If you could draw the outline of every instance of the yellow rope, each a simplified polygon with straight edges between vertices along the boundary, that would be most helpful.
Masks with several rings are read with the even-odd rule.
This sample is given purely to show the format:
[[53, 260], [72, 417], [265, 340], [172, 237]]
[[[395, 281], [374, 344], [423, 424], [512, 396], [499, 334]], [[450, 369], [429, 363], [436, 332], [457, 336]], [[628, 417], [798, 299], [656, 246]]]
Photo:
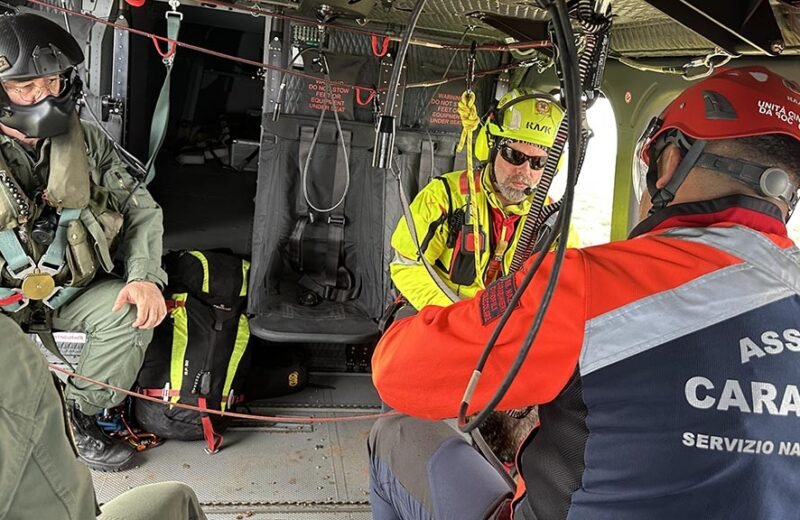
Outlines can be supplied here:
[[484, 284], [479, 267], [480, 239], [480, 218], [478, 205], [472, 203], [475, 199], [475, 182], [473, 164], [473, 133], [478, 127], [480, 121], [475, 104], [475, 93], [468, 89], [462, 95], [457, 108], [463, 128], [457, 149], [460, 153], [466, 144], [466, 160], [469, 200], [467, 214], [472, 225], [476, 281], [482, 289]]

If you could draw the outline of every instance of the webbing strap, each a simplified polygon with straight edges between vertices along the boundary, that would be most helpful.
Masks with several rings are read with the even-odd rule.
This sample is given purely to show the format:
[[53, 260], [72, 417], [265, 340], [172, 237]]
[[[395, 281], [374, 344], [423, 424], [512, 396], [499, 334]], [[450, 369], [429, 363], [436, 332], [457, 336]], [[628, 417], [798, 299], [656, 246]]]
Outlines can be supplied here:
[[[324, 282], [326, 289], [326, 297], [330, 297], [327, 293], [336, 288], [344, 238], [344, 230], [346, 222], [344, 214], [345, 201], [331, 211], [328, 217], [328, 241], [325, 265]], [[344, 194], [348, 174], [347, 167], [348, 163], [345, 159], [345, 154], [350, 155], [350, 148], [352, 136], [351, 131], [343, 130], [340, 137], [343, 141], [343, 147], [337, 146], [336, 162], [332, 194], [332, 200], [336, 200]]]
[[295, 225], [288, 239], [288, 250], [291, 262], [298, 267], [301, 272], [303, 268], [302, 239], [309, 220], [307, 216], [301, 216], [295, 223]]
[[53, 241], [48, 247], [45, 253], [39, 261], [40, 266], [59, 272], [65, 263], [65, 258], [67, 243], [67, 227], [72, 221], [80, 218], [82, 209], [71, 209], [63, 208], [59, 217], [58, 224]]
[[241, 297], [247, 296], [249, 271], [251, 266], [250, 262], [246, 260], [242, 260], [242, 284], [239, 295]]
[[[223, 395], [226, 396], [231, 392], [234, 378], [237, 372], [242, 358], [247, 348], [250, 336], [250, 330], [247, 316], [240, 314], [234, 348], [227, 367], [226, 376], [223, 388]], [[228, 399], [224, 399], [221, 403], [221, 411], [225, 411]]]
[[[303, 267], [302, 242], [306, 227], [313, 215], [309, 215], [309, 209], [303, 194], [303, 187], [298, 183], [296, 202], [296, 209], [298, 218], [288, 240], [288, 252], [291, 260], [301, 271]], [[303, 126], [301, 128], [299, 148], [299, 158], [298, 162], [300, 169], [298, 176], [302, 184], [302, 171], [310, 153], [314, 132], [314, 127]]]
[[16, 288], [6, 288], [0, 287], [0, 306], [4, 311], [12, 313], [17, 311], [24, 307], [28, 304], [28, 300], [23, 296], [20, 289]]
[[53, 354], [73, 372], [75, 372], [75, 368], [73, 366], [63, 355], [58, 348], [57, 343], [52, 332], [50, 331], [43, 331], [37, 333], [45, 348]]
[[53, 296], [44, 301], [44, 304], [55, 310], [69, 301], [79, 293], [84, 288], [74, 287], [60, 287]]
[[421, 143], [420, 157], [418, 173], [418, 191], [421, 191], [430, 181], [435, 176], [433, 171], [434, 161], [434, 146], [432, 140], [423, 140]]
[[[171, 75], [176, 47], [174, 45], [172, 54], [163, 59], [166, 71], [164, 79], [154, 110], [151, 125], [149, 144], [149, 158], [145, 166], [146, 176], [144, 183], [146, 185], [152, 181], [155, 175], [155, 161], [166, 136], [169, 117]], [[167, 38], [174, 41], [178, 38], [182, 18], [182, 14], [176, 11], [166, 12], [167, 26]]]
[[[298, 162], [300, 170], [298, 178], [302, 181], [302, 171], [309, 158], [311, 150], [311, 145], [315, 131], [314, 127], [304, 126], [301, 128], [299, 148], [299, 158]], [[297, 199], [296, 204], [297, 212], [300, 217], [307, 217], [309, 213], [309, 209], [303, 194], [303, 187], [298, 182]]]
[[23, 276], [23, 272], [27, 269], [32, 269], [35, 265], [32, 260], [23, 249], [15, 232], [13, 229], [7, 229], [0, 232], [0, 253], [6, 262], [8, 270], [13, 278], [19, 278]]
[[[181, 392], [180, 389], [176, 389], [170, 388], [168, 382], [165, 388], [141, 388], [138, 390], [142, 395], [161, 398], [166, 401], [169, 401], [171, 397], [180, 397]], [[229, 406], [232, 406], [245, 401], [245, 395], [228, 394], [220, 397], [220, 402]]]
[[203, 279], [201, 288], [202, 292], [208, 294], [210, 290], [210, 280], [208, 259], [206, 257], [202, 252], [194, 250], [187, 252], [192, 256], [196, 258], [200, 262], [203, 272]]
[[[210, 417], [207, 413], [201, 413], [201, 421], [203, 430], [204, 438], [207, 444], [206, 453], [210, 454], [214, 454], [218, 452], [224, 440], [223, 436], [215, 432]], [[207, 402], [205, 397], [198, 397], [198, 405], [202, 408], [207, 409]]]
[[[173, 320], [173, 333], [170, 366], [170, 384], [172, 388], [181, 388], [183, 383], [183, 368], [186, 351], [188, 344], [188, 318], [185, 306], [188, 294], [184, 293], [173, 294], [171, 299], [175, 301], [176, 305], [171, 312], [171, 316]], [[172, 397], [171, 402], [178, 402], [178, 397]]]

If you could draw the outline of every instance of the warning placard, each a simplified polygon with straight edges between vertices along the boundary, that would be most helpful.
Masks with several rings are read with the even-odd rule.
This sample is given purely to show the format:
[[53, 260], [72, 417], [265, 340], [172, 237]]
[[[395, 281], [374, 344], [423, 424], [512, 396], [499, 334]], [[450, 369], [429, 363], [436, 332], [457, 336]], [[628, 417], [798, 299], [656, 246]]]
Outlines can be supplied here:
[[448, 129], [454, 129], [459, 128], [461, 124], [460, 117], [458, 113], [458, 104], [460, 100], [460, 95], [443, 92], [438, 92], [430, 101], [431, 106], [430, 109], [429, 126], [444, 127]]
[[320, 81], [307, 84], [308, 94], [308, 98], [307, 108], [318, 111], [324, 110], [344, 113], [347, 108], [347, 101], [352, 101], [352, 87], [332, 84], [332, 86]]

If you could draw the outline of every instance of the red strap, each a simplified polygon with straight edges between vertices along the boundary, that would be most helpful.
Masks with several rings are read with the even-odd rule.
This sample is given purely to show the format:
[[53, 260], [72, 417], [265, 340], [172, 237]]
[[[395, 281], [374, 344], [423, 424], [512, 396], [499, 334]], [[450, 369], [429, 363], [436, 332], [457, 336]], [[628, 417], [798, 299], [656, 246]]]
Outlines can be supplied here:
[[[165, 392], [163, 388], [141, 388], [138, 392], [146, 396], [163, 398], [165, 396]], [[244, 402], [246, 396], [242, 395], [235, 395], [231, 396], [225, 396], [221, 397], [221, 401], [231, 406]], [[166, 392], [166, 396], [171, 397], [180, 396], [180, 389], [170, 389]], [[201, 406], [205, 408], [205, 405], [199, 405]]]
[[[207, 414], [201, 414], [201, 419], [203, 430], [205, 441], [206, 439], [207, 447], [206, 452], [209, 454], [214, 454], [218, 452], [224, 440], [223, 436], [215, 432], [209, 415]], [[207, 409], [206, 397], [198, 397], [198, 403], [201, 408]]]
[[17, 292], [6, 298], [0, 299], [0, 307], [9, 305], [20, 302], [24, 297], [21, 292]]
[[168, 313], [172, 311], [177, 308], [183, 308], [187, 305], [185, 300], [178, 300], [168, 299], [165, 300], [166, 306]]
[[378, 37], [374, 33], [371, 37], [371, 48], [373, 53], [376, 57], [381, 58], [385, 56], [388, 52], [389, 48], [390, 38], [388, 37], [384, 37], [379, 50], [378, 45]]
[[[156, 49], [158, 53], [163, 59], [167, 59], [172, 58], [175, 54], [177, 46], [176, 43], [165, 38], [161, 38], [155, 35], [151, 35], [151, 40]], [[159, 40], [163, 40], [167, 42], [168, 46], [168, 50], [166, 52], [162, 51], [159, 44]]]
[[[367, 87], [355, 86], [356, 102], [361, 106], [365, 106], [372, 102], [375, 96], [375, 90]], [[361, 93], [364, 91], [368, 92], [368, 96], [366, 100], [362, 100]]]
[[[147, 396], [154, 397], [164, 397], [165, 393], [164, 389], [152, 388], [146, 389], [140, 389], [140, 393]], [[171, 389], [166, 392], [166, 395], [170, 397], [180, 396], [180, 389]]]

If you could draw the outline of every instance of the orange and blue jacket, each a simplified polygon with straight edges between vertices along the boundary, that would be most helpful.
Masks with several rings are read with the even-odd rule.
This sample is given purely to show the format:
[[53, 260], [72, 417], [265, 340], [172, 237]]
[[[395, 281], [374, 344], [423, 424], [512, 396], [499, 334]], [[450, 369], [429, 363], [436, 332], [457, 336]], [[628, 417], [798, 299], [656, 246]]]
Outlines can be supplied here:
[[[638, 225], [629, 240], [588, 248], [567, 250], [553, 296], [533, 346], [498, 408], [502, 411], [539, 404], [541, 423], [521, 446], [516, 460], [522, 479], [514, 504], [514, 518], [616, 520], [797, 518], [800, 483], [800, 251], [788, 237], [778, 208], [768, 202], [743, 195], [671, 206]], [[373, 357], [373, 380], [383, 401], [398, 411], [423, 418], [440, 419], [455, 416], [475, 366], [500, 317], [528, 271], [528, 263], [516, 276], [499, 280], [473, 298], [446, 307], [430, 306], [392, 325], [379, 344]], [[552, 253], [531, 280], [492, 351], [468, 409], [471, 415], [486, 406], [510, 368], [533, 322], [555, 264]]]

